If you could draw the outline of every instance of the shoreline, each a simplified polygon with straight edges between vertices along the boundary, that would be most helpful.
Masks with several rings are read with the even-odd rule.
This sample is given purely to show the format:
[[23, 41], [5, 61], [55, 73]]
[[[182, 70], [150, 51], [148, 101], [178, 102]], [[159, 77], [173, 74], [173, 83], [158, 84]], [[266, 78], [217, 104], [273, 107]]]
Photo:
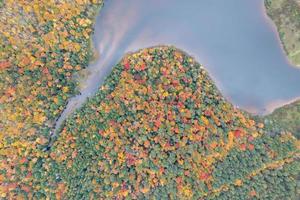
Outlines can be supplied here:
[[[103, 75], [102, 79], [104, 80], [99, 84], [96, 91], [93, 91], [87, 96], [81, 94], [84, 92], [79, 90], [79, 94], [74, 96], [69, 99], [64, 109], [60, 115], [55, 122], [59, 122], [63, 114], [65, 116], [60, 123], [54, 125], [56, 133], [68, 117], [76, 110], [84, 105], [88, 98], [92, 97], [95, 93], [101, 86], [105, 80], [111, 72], [107, 75]], [[218, 91], [226, 101], [227, 101], [236, 108], [237, 108], [250, 115], [255, 116], [265, 117], [272, 114], [275, 110], [285, 106], [293, 103], [300, 99], [300, 97], [297, 97], [292, 100], [286, 101], [282, 101], [280, 100], [267, 106], [267, 113], [261, 113], [251, 112], [240, 108], [233, 103], [231, 97], [225, 97], [221, 89], [216, 86]], [[260, 11], [264, 19], [269, 26], [272, 31], [276, 31], [276, 36], [278, 44], [279, 44], [286, 61], [292, 66], [298, 69], [297, 67], [291, 64], [284, 50], [282, 42], [280, 38], [275, 24], [267, 14], [267, 12], [264, 2]], [[144, 49], [156, 48], [165, 47], [171, 47], [191, 57], [194, 61], [198, 63], [203, 67], [204, 66], [197, 61], [195, 57], [190, 54], [182, 49], [178, 48], [174, 45], [170, 44], [171, 45], [165, 44], [160, 44], [138, 49], [134, 51], [130, 51], [126, 52], [116, 64], [117, 64], [125, 57], [140, 51]], [[98, 62], [101, 58], [97, 49], [95, 46], [95, 31], [90, 39], [90, 50], [93, 51], [93, 56], [92, 56], [88, 66], [85, 69], [88, 71], [90, 69], [90, 65]], [[96, 25], [96, 21], [101, 12], [101, 10], [104, 6], [105, 2], [103, 2], [101, 6], [97, 9], [97, 15], [94, 16], [93, 23], [93, 27], [97, 26]], [[207, 72], [210, 78], [215, 85], [219, 85], [215, 78], [213, 73], [209, 73], [205, 67], [206, 74]], [[85, 79], [78, 81], [78, 85], [79, 85], [89, 79], [89, 75]], [[69, 114], [67, 108], [70, 103], [76, 106], [71, 107]], [[110, 67], [110, 71], [112, 71], [114, 67]], [[84, 99], [84, 100], [81, 104], [80, 101]], [[79, 101], [79, 107], [77, 105]], [[96, 57], [95, 52], [97, 55]]]
[[[289, 57], [289, 53], [285, 46], [283, 41], [281, 37], [280, 36], [279, 32], [279, 28], [276, 24], [274, 20], [272, 18], [268, 13], [268, 9], [266, 5], [266, 0], [263, 0], [263, 6], [262, 8], [263, 14], [266, 19], [266, 21], [274, 32], [276, 32], [276, 37], [280, 45], [282, 50], [283, 50], [285, 57], [286, 60], [288, 64], [292, 67], [297, 68], [295, 69], [300, 69], [300, 64], [296, 64], [292, 63], [292, 62]], [[300, 51], [299, 49], [298, 51]], [[300, 97], [299, 98], [300, 100]]]

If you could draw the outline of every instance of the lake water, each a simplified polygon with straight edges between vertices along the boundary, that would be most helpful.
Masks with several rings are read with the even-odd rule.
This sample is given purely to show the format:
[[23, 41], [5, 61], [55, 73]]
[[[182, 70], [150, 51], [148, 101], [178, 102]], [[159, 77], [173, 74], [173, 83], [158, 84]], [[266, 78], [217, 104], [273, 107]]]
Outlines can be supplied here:
[[185, 51], [196, 59], [199, 63], [203, 64], [225, 97], [236, 106], [255, 114], [265, 114], [270, 112], [275, 108], [300, 97], [300, 70], [289, 64], [279, 40], [278, 35], [272, 22], [265, 14], [263, 0], [138, 0], [107, 0], [97, 19], [95, 27], [94, 44], [100, 55], [99, 59], [89, 67], [89, 75], [83, 83], [82, 95], [72, 98], [59, 121], [65, 119], [68, 114], [81, 105], [88, 96], [92, 96], [109, 73], [114, 65], [127, 53], [143, 48], [158, 45], [173, 45]]

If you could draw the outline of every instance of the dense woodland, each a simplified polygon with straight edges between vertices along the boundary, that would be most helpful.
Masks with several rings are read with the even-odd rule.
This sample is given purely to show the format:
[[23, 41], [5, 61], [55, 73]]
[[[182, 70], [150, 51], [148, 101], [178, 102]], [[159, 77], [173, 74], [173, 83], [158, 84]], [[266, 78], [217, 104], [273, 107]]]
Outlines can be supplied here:
[[34, 191], [32, 168], [40, 158], [46, 155], [42, 150], [48, 141], [49, 134], [55, 120], [61, 113], [70, 97], [76, 93], [76, 84], [72, 77], [74, 73], [87, 66], [91, 55], [90, 38], [93, 32], [92, 23], [102, 4], [100, 0], [63, 0], [59, 1], [53, 0], [5, 0], [0, 3], [0, 127], [0, 197], [12, 198], [16, 194], [20, 195]]
[[237, 109], [224, 99], [202, 66], [184, 53], [173, 47], [160, 47], [145, 49], [125, 56], [115, 67], [95, 96], [91, 98], [64, 123], [53, 145], [46, 149], [55, 122], [66, 105], [69, 98], [77, 93], [76, 84], [73, 75], [87, 66], [92, 56], [90, 39], [93, 32], [93, 20], [104, 2], [100, 0], [24, 1], [0, 0], [0, 169], [0, 199], [87, 199], [91, 198], [110, 199], [267, 199], [297, 199], [297, 186], [296, 177], [299, 172], [299, 141], [284, 127], [277, 128], [275, 134], [261, 122], [255, 121], [248, 114]]
[[264, 122], [268, 130], [275, 132], [279, 132], [282, 130], [286, 130], [292, 132], [299, 140], [300, 136], [300, 101], [297, 101], [293, 103], [282, 107], [277, 109], [272, 113], [271, 114], [260, 119]]
[[35, 194], [40, 198], [48, 196], [63, 196], [69, 199], [81, 199], [85, 197], [109, 199], [117, 198], [140, 199], [148, 198], [163, 199], [253, 199], [296, 198], [296, 176], [299, 171], [299, 148], [299, 143], [290, 133], [282, 132], [273, 136], [264, 130], [263, 123], [257, 123], [246, 114], [236, 109], [223, 98], [201, 65], [177, 49], [170, 47], [159, 47], [142, 50], [127, 56], [117, 65], [94, 97], [88, 100], [85, 105], [67, 120], [47, 157], [39, 160], [33, 171], [38, 178], [34, 184], [39, 188]]

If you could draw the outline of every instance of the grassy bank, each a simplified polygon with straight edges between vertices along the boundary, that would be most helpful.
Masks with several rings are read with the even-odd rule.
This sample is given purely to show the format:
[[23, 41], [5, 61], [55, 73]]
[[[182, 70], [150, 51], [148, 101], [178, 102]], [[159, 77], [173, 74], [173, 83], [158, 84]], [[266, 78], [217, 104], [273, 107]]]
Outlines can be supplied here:
[[287, 54], [288, 58], [293, 65], [300, 67], [300, 1], [296, 0], [265, 0], [265, 2], [267, 13], [274, 22], [277, 28], [278, 32], [284, 48]]
[[[275, 24], [279, 33], [279, 35], [285, 50], [291, 63], [299, 67], [300, 65], [300, 0], [265, 0], [266, 9], [268, 14]], [[274, 132], [281, 130], [287, 130], [291, 132], [298, 138], [300, 137], [300, 101], [291, 104], [275, 110], [272, 114], [264, 118], [266, 125], [271, 131], [272, 128]]]

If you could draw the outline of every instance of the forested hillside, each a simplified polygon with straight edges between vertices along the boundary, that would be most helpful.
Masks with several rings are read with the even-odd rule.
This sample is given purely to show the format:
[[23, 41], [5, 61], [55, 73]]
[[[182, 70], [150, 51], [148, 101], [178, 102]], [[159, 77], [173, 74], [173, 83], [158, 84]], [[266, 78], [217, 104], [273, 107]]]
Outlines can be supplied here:
[[158, 47], [143, 50], [126, 56], [113, 70], [97, 94], [72, 116], [66, 122], [57, 140], [51, 148], [48, 157], [39, 161], [36, 167], [37, 185], [40, 189], [39, 196], [61, 195], [68, 199], [96, 198], [109, 199], [179, 199], [296, 199], [296, 187], [295, 177], [299, 171], [299, 142], [290, 134], [285, 132], [272, 136], [264, 129], [264, 125], [253, 120], [246, 114], [236, 109], [222, 97], [202, 66], [180, 51], [171, 47]]
[[224, 99], [203, 67], [185, 53], [173, 47], [163, 46], [145, 49], [126, 55], [114, 68], [96, 94], [68, 118], [57, 133], [57, 137], [49, 142], [57, 120], [67, 104], [69, 99], [78, 92], [74, 75], [88, 66], [92, 56], [91, 39], [95, 17], [103, 5], [103, 0], [18, 0], [0, 1], [0, 199], [296, 199], [299, 192], [296, 179], [299, 172], [299, 142], [290, 132], [294, 133], [295, 127], [275, 120], [276, 126], [271, 126], [263, 120], [254, 120], [249, 114], [238, 109]]

